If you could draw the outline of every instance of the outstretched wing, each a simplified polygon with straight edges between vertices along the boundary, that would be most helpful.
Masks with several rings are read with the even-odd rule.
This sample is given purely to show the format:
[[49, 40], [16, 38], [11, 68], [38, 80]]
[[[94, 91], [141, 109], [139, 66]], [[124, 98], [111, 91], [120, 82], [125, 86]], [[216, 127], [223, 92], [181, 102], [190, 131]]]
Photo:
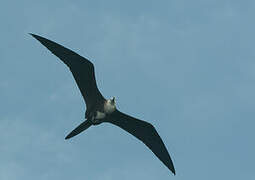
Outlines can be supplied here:
[[171, 170], [175, 175], [175, 169], [173, 163], [167, 150], [162, 140], [156, 130], [151, 124], [141, 120], [139, 120], [123, 113], [117, 110], [114, 111], [116, 112], [114, 112], [108, 116], [105, 120], [105, 122], [109, 122], [120, 127], [121, 128], [126, 131], [133, 135], [140, 140], [148, 147], [149, 147], [154, 154], [167, 166], [169, 170]]
[[69, 67], [74, 77], [86, 104], [86, 106], [88, 109], [95, 103], [102, 101], [104, 101], [104, 98], [98, 89], [96, 82], [93, 64], [87, 59], [83, 57], [69, 49], [66, 48], [52, 41], [37, 35], [33, 34], [30, 34], [48, 49], [61, 60]]

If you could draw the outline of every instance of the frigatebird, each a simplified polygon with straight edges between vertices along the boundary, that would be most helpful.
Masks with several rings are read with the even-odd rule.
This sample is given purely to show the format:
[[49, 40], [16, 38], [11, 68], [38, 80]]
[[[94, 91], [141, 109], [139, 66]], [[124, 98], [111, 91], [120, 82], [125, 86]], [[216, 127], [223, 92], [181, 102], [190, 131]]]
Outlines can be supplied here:
[[85, 117], [85, 121], [83, 122], [64, 138], [67, 139], [72, 138], [88, 128], [93, 125], [98, 125], [104, 122], [111, 123], [121, 128], [134, 136], [144, 143], [165, 165], [175, 175], [175, 169], [173, 163], [167, 150], [161, 138], [152, 124], [149, 123], [130, 116], [121, 112], [116, 108], [115, 97], [109, 99], [105, 99], [98, 89], [95, 76], [94, 65], [87, 59], [83, 57], [71, 50], [57, 43], [43, 37], [30, 33], [30, 34], [55, 55], [67, 65], [72, 73], [75, 80], [85, 101], [86, 107]]

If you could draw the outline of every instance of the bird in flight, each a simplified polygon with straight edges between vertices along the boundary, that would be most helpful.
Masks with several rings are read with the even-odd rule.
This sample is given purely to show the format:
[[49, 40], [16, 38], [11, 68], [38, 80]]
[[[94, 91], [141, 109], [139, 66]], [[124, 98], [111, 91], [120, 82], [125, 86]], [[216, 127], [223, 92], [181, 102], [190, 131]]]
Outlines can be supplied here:
[[67, 65], [72, 73], [75, 80], [85, 101], [86, 104], [85, 121], [83, 122], [64, 138], [68, 139], [77, 135], [87, 129], [93, 125], [98, 125], [104, 122], [107, 122], [115, 125], [126, 131], [134, 136], [144, 143], [163, 163], [174, 175], [175, 173], [175, 169], [173, 163], [167, 150], [161, 138], [154, 127], [154, 126], [149, 123], [130, 116], [119, 111], [116, 107], [115, 97], [109, 99], [105, 99], [98, 89], [96, 82], [95, 76], [94, 65], [87, 59], [83, 57], [71, 50], [64, 47], [63, 46], [43, 37], [29, 33], [55, 55]]

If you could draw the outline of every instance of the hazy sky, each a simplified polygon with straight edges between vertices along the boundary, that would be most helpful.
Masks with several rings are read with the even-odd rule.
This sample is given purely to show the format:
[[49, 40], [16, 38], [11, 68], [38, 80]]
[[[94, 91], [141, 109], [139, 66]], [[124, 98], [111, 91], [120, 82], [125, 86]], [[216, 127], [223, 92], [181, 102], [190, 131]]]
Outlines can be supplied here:
[[[0, 180], [43, 180], [47, 179], [76, 180], [88, 179], [93, 180], [142, 179], [209, 180], [222, 179], [241, 180], [254, 180], [255, 143], [254, 139], [255, 117], [255, 27], [254, 23], [255, 13], [255, 2], [251, 0], [242, 1], [238, 0], [206, 0], [124, 1], [101, 0], [87, 1], [49, 1], [25, 1], [2, 0], [0, 8], [0, 158]], [[110, 124], [104, 124], [90, 129], [69, 141], [63, 140], [66, 135], [84, 120], [85, 105], [81, 95], [69, 70], [65, 65], [28, 34], [30, 32], [46, 37], [68, 47], [91, 60], [95, 64], [97, 84], [105, 97], [115, 96], [118, 108], [124, 112], [153, 124], [164, 141], [174, 162], [177, 175], [173, 176], [169, 170], [139, 141], [124, 131]]]

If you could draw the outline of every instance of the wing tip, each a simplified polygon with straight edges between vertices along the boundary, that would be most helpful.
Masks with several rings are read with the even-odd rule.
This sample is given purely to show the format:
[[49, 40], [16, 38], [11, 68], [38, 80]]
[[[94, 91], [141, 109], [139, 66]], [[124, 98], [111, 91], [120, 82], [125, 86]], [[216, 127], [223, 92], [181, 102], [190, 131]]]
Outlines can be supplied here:
[[173, 164], [171, 166], [167, 166], [170, 171], [175, 175], [176, 175], [176, 172], [174, 167]]
[[46, 39], [42, 37], [33, 33], [27, 33], [36, 39], [41, 42], [41, 40]]
[[176, 175], [176, 173], [175, 168], [171, 159], [169, 155], [170, 161], [171, 162], [166, 164], [163, 162], [170, 171], [175, 175]]
[[171, 170], [175, 177], [176, 173], [174, 168], [173, 170]]
[[71, 138], [72, 137], [73, 137], [71, 133], [69, 134], [65, 137], [65, 140], [67, 140]]
[[30, 35], [34, 37], [35, 39], [38, 35], [32, 33], [27, 33]]

